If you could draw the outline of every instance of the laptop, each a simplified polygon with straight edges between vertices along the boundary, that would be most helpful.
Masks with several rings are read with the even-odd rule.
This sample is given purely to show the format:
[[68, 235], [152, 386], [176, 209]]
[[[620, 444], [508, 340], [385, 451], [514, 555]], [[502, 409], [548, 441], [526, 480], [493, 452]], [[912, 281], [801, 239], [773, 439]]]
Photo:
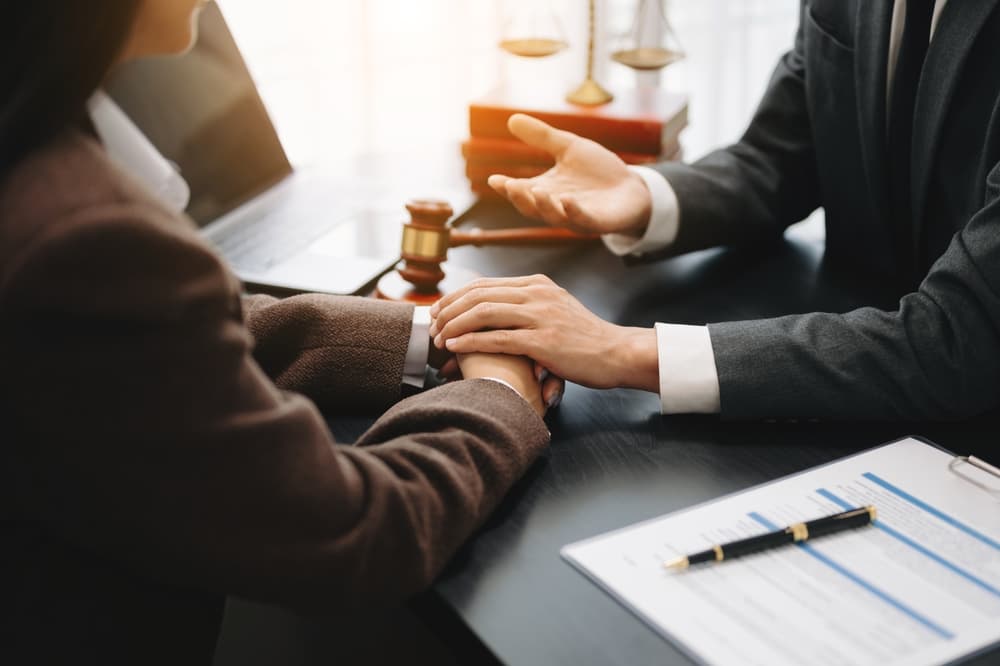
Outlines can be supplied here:
[[241, 54], [218, 6], [213, 2], [202, 12], [199, 42], [183, 57], [150, 59], [133, 63], [116, 73], [106, 90], [166, 158], [172, 161], [192, 189], [187, 213], [249, 288], [282, 294], [307, 291], [340, 294], [366, 293], [375, 279], [399, 260], [402, 223], [406, 221], [405, 201], [423, 193], [387, 192], [371, 181], [342, 182], [323, 175], [322, 170], [296, 171], [290, 163]]

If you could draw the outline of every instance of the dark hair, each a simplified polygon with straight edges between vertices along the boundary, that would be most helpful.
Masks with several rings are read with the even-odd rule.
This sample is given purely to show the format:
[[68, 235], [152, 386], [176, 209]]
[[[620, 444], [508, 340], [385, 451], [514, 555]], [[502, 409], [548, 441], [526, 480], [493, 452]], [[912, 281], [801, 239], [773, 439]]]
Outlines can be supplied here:
[[0, 173], [7, 170], [27, 153], [50, 139], [71, 124], [82, 120], [87, 100], [101, 84], [124, 47], [142, 0], [20, 0], [5, 7], [0, 25]]

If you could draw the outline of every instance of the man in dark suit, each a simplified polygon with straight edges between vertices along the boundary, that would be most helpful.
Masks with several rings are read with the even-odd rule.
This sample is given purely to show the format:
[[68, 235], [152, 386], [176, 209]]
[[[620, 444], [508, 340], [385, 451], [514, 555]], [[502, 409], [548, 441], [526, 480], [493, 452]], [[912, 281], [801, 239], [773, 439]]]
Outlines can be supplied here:
[[558, 165], [540, 177], [523, 181], [494, 176], [490, 183], [527, 215], [607, 233], [606, 242], [615, 251], [648, 259], [723, 244], [747, 243], [775, 236], [822, 205], [826, 213], [827, 262], [875, 284], [891, 286], [898, 309], [863, 308], [846, 314], [817, 313], [698, 327], [657, 326], [655, 330], [622, 329], [600, 321], [543, 278], [479, 283], [446, 300], [437, 311], [432, 331], [454, 351], [482, 350], [527, 353], [569, 379], [592, 386], [629, 386], [660, 392], [665, 412], [717, 412], [729, 418], [962, 418], [1000, 405], [1000, 48], [999, 0], [803, 0], [794, 48], [779, 63], [762, 101], [743, 139], [690, 165], [664, 163], [652, 171], [630, 170], [597, 145], [520, 115], [510, 121], [513, 132], [557, 155]]

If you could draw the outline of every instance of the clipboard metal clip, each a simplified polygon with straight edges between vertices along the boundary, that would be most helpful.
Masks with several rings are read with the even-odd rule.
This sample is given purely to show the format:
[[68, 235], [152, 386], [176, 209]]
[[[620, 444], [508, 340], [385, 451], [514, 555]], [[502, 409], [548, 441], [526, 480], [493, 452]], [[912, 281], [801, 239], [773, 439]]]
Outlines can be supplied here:
[[[973, 456], [955, 456], [948, 465], [950, 471], [961, 478], [995, 496], [1000, 498], [1000, 468], [993, 465]], [[969, 466], [982, 471], [996, 479], [996, 483], [984, 482], [971, 476], [962, 469]]]

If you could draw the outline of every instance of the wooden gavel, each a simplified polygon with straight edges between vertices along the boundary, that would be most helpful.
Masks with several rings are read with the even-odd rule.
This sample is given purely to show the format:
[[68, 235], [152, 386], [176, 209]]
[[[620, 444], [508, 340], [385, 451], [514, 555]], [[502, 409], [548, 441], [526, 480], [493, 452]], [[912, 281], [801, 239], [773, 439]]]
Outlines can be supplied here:
[[411, 200], [405, 205], [412, 219], [403, 226], [401, 260], [396, 269], [386, 275], [379, 281], [376, 293], [377, 298], [427, 304], [435, 302], [447, 291], [454, 290], [478, 276], [470, 271], [451, 269], [457, 275], [445, 274], [441, 264], [446, 261], [449, 248], [470, 245], [528, 245], [587, 241], [599, 238], [596, 234], [580, 234], [564, 228], [530, 227], [512, 229], [459, 231], [447, 225], [453, 214], [453, 208], [446, 202], [438, 200]]

